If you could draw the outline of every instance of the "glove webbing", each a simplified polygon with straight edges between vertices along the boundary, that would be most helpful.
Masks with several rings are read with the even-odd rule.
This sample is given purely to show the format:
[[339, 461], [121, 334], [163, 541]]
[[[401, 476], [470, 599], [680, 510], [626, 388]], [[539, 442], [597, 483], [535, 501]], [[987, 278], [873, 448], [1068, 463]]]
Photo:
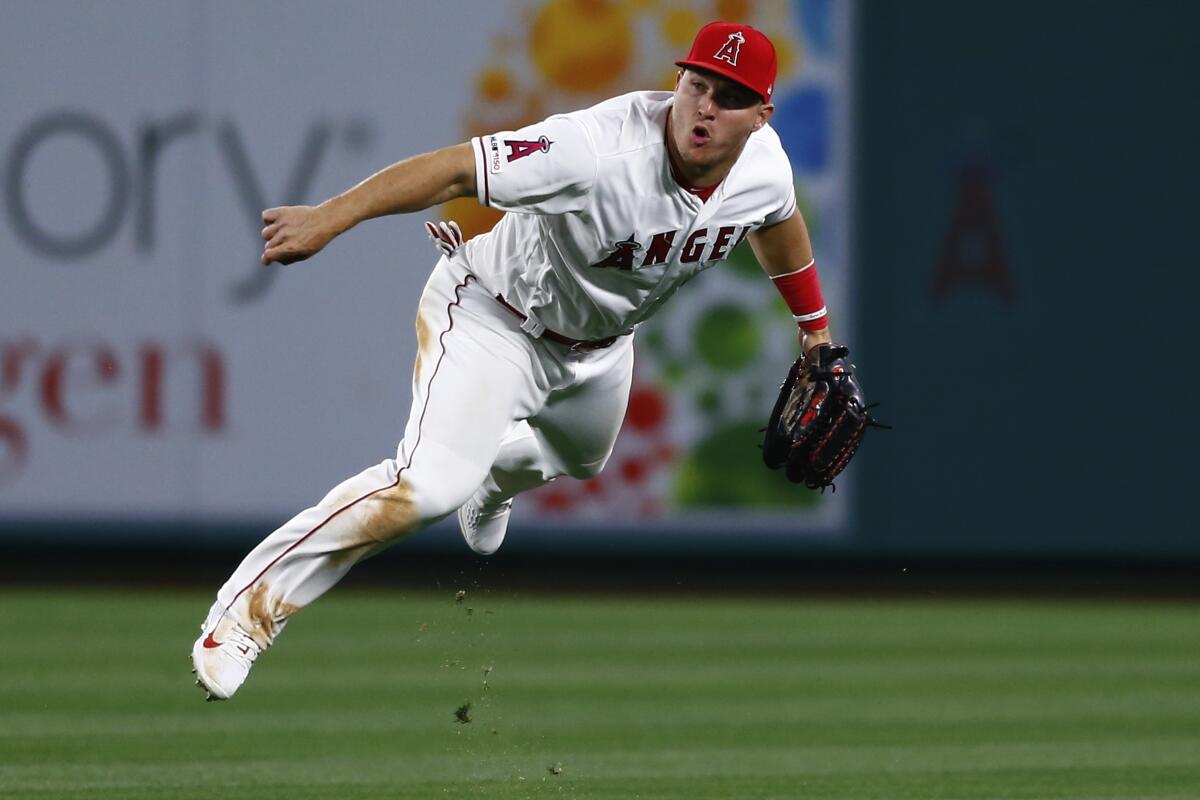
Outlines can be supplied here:
[[843, 421], [848, 414], [848, 410], [844, 410], [831, 425], [830, 429], [820, 441], [814, 454], [814, 465], [828, 475], [837, 475], [844, 469], [857, 450], [861, 442], [861, 433], [866, 426], [862, 421], [853, 428], [842, 429], [842, 437], [832, 458], [826, 458], [822, 464], [820, 456], [825, 453], [832, 437], [843, 425]]
[[[823, 425], [809, 434], [815, 443], [811, 450], [809, 460], [811, 467], [820, 475], [819, 479], [805, 481], [809, 488], [816, 489], [834, 485], [832, 479], [837, 476], [846, 466], [860, 445], [863, 431], [868, 426], [868, 419], [852, 413], [853, 403], [843, 395], [834, 392], [825, 402], [832, 402], [840, 406], [836, 414]], [[857, 425], [846, 422], [848, 416], [857, 420]], [[834, 442], [835, 434], [841, 434]]]

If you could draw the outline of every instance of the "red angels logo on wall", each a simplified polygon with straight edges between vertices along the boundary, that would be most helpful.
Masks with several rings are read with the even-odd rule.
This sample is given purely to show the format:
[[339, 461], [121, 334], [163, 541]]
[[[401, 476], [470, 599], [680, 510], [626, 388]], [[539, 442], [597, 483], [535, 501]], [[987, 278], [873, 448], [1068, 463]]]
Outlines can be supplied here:
[[732, 66], [737, 66], [737, 62], [740, 52], [740, 47], [745, 41], [744, 35], [740, 32], [731, 33], [726, 42], [721, 47], [714, 56], [714, 60], [725, 60]]
[[545, 136], [542, 136], [538, 139], [533, 141], [525, 140], [505, 140], [505, 145], [510, 149], [506, 160], [510, 163], [514, 161], [525, 157], [537, 152], [548, 153], [549, 149], [553, 142]]

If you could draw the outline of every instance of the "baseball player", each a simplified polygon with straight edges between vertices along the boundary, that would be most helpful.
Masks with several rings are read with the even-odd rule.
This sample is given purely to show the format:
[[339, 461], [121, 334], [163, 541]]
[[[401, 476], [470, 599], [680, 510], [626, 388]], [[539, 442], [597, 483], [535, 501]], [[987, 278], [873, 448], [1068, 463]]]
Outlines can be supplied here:
[[634, 92], [515, 131], [499, 132], [398, 162], [321, 205], [274, 208], [263, 211], [264, 264], [305, 260], [361, 221], [389, 214], [416, 212], [465, 195], [506, 213], [493, 230], [463, 243], [455, 225], [430, 226], [445, 252], [432, 271], [419, 302], [412, 408], [396, 455], [341, 483], [316, 504], [285, 523], [250, 552], [219, 591], [191, 653], [199, 685], [211, 699], [229, 699], [293, 614], [329, 590], [358, 560], [456, 511], [467, 545], [480, 554], [494, 553], [504, 538], [513, 497], [562, 475], [587, 479], [600, 473], [613, 448], [625, 411], [632, 378], [634, 330], [687, 281], [722, 262], [744, 238], [795, 314], [803, 348], [831, 341], [809, 238], [796, 204], [790, 163], [769, 122], [777, 62], [774, 47], [764, 34], [747, 25], [714, 21], [700, 30], [680, 68], [674, 92]]

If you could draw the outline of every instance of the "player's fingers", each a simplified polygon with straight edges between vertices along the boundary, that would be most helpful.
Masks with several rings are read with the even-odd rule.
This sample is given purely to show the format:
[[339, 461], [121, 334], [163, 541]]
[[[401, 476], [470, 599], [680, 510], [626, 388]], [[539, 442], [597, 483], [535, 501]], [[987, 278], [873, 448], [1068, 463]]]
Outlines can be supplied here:
[[277, 207], [266, 209], [261, 214], [263, 224], [268, 225], [274, 222], [278, 219], [281, 208]]
[[457, 245], [451, 233], [444, 222], [440, 222], [435, 225], [431, 225], [429, 229], [431, 237], [438, 246], [448, 255], [452, 254], [453, 250]]
[[289, 253], [281, 250], [278, 254], [274, 256], [274, 260], [280, 264], [285, 266], [303, 261], [309, 258], [313, 254], [309, 253]]
[[440, 237], [438, 230], [432, 222], [426, 221], [424, 225], [426, 229], [428, 237], [436, 243]]
[[261, 232], [261, 237], [265, 240], [269, 241], [278, 233], [282, 226], [282, 223], [276, 223], [270, 224], [263, 228]]
[[309, 254], [299, 254], [295, 252], [290, 252], [286, 245], [280, 245], [269, 247], [263, 252], [261, 260], [264, 266], [269, 265], [273, 262], [277, 262], [282, 265], [287, 265], [307, 258]]
[[462, 244], [461, 232], [456, 229], [452, 222], [442, 222], [438, 224], [443, 238], [451, 247], [456, 248]]
[[447, 223], [453, 232], [453, 237], [457, 244], [461, 244], [465, 241], [459, 225], [454, 221], [452, 220]]

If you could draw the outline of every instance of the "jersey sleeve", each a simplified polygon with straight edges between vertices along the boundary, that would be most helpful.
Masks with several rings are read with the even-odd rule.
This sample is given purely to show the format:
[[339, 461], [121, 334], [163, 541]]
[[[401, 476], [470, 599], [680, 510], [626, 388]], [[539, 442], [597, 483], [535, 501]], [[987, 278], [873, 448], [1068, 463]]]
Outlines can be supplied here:
[[794, 186], [790, 180], [781, 193], [784, 197], [783, 202], [773, 211], [768, 214], [763, 224], [765, 226], [770, 226], [788, 219], [794, 214], [797, 208], [797, 203]]
[[777, 137], [772, 129], [772, 161], [771, 170], [774, 206], [768, 213], [764, 221], [763, 226], [770, 226], [786, 220], [797, 211], [797, 202], [792, 168], [790, 162]]
[[500, 210], [541, 214], [559, 214], [583, 209], [584, 198], [595, 182], [598, 160], [591, 138], [582, 124], [568, 116], [557, 116], [515, 131], [505, 131], [473, 138], [478, 198], [480, 203]]

